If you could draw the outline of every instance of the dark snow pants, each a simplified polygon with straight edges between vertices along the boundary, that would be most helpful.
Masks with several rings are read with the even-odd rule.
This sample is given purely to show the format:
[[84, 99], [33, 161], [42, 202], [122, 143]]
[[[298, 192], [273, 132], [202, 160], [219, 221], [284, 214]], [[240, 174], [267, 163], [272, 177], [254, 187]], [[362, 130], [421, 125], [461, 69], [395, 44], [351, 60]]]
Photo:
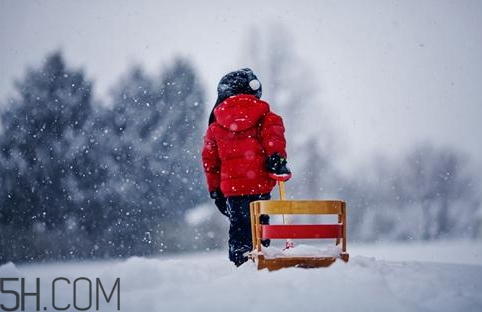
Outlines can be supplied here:
[[[250, 202], [258, 200], [268, 200], [271, 198], [270, 194], [262, 194], [258, 195], [252, 195], [228, 197], [228, 212], [230, 221], [229, 238], [229, 258], [237, 267], [248, 260], [248, 258], [246, 254], [252, 250], [252, 239], [250, 213]], [[269, 224], [269, 215], [262, 215], [260, 218], [260, 224]], [[269, 241], [264, 241], [263, 244], [266, 248], [269, 245]]]

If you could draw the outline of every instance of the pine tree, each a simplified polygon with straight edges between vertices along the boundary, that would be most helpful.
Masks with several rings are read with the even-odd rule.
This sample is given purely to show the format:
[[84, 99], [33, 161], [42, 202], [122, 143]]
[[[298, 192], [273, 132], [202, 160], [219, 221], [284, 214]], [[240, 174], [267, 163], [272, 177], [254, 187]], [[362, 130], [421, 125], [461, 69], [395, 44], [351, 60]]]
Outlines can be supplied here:
[[[83, 72], [67, 69], [61, 55], [57, 52], [47, 57], [42, 67], [37, 69], [30, 69], [23, 80], [17, 83], [18, 97], [13, 99], [1, 116], [4, 129], [0, 139], [0, 145], [2, 157], [1, 174], [2, 195], [0, 199], [2, 214], [0, 221], [4, 226], [13, 228], [9, 236], [1, 235], [1, 246], [10, 252], [5, 253], [17, 259], [35, 256], [39, 258], [47, 257], [51, 254], [60, 255], [64, 246], [51, 238], [58, 238], [68, 223], [80, 218], [73, 196], [65, 186], [70, 179], [79, 175], [75, 170], [71, 161], [84, 152], [83, 135], [83, 127], [92, 110], [91, 105], [91, 83], [86, 81]], [[10, 241], [16, 241], [21, 243], [11, 246]]]
[[116, 135], [110, 141], [116, 169], [112, 172], [109, 182], [110, 187], [118, 190], [120, 199], [120, 211], [113, 232], [118, 243], [134, 254], [144, 254], [159, 250], [179, 250], [181, 238], [171, 231], [178, 230], [186, 210], [200, 203], [205, 193], [200, 161], [198, 157], [202, 137], [201, 132], [202, 116], [204, 116], [204, 96], [192, 67], [187, 61], [177, 60], [163, 73], [159, 82], [145, 74], [140, 67], [133, 68], [121, 81], [114, 93], [114, 103], [112, 113], [112, 130]]
[[162, 153], [169, 158], [169, 177], [166, 181], [165, 187], [174, 191], [169, 193], [169, 201], [176, 204], [175, 211], [170, 213], [183, 214], [187, 209], [191, 208], [200, 202], [206, 193], [201, 161], [199, 156], [202, 143], [202, 135], [205, 122], [204, 118], [205, 114], [204, 93], [192, 66], [186, 61], [177, 59], [171, 67], [167, 69], [161, 80], [161, 89], [163, 109], [161, 113], [164, 119], [162, 141]]
[[17, 84], [18, 94], [1, 114], [3, 130], [0, 136], [0, 261], [81, 258], [118, 257], [155, 254], [161, 250], [172, 251], [184, 249], [184, 216], [187, 210], [206, 200], [206, 194], [199, 152], [202, 142], [202, 128], [205, 124], [204, 95], [195, 71], [187, 60], [177, 60], [163, 72], [159, 79], [152, 78], [139, 67], [133, 68], [119, 83], [113, 94], [113, 105], [108, 107], [92, 102], [91, 83], [86, 80], [82, 72], [70, 69], [66, 66], [60, 52], [48, 56], [40, 69], [30, 69], [24, 79]]

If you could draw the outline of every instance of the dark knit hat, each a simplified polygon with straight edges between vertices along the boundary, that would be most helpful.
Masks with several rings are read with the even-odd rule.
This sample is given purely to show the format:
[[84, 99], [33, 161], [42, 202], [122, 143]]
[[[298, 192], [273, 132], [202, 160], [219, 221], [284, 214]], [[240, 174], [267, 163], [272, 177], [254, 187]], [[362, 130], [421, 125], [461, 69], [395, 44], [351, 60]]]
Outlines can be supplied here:
[[209, 124], [215, 121], [214, 112], [214, 108], [226, 99], [232, 96], [240, 94], [250, 94], [260, 98], [262, 94], [262, 88], [261, 84], [251, 69], [247, 68], [244, 68], [239, 70], [231, 72], [222, 77], [218, 85], [217, 89], [218, 93], [218, 97], [210, 116], [209, 120]]

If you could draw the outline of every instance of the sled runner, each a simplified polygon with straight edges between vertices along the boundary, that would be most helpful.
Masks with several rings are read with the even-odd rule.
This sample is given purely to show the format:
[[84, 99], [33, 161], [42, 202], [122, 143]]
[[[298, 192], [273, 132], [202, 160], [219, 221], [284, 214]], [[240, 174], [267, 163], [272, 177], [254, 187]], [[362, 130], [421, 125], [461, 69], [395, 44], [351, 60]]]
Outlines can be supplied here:
[[[278, 181], [280, 193], [280, 200], [261, 200], [253, 202], [250, 205], [253, 250], [250, 255], [251, 259], [255, 262], [259, 270], [266, 268], [270, 271], [288, 267], [299, 267], [308, 268], [325, 267], [330, 265], [335, 262], [338, 258], [348, 263], [349, 255], [346, 251], [346, 202], [338, 200], [285, 200], [284, 187], [284, 181]], [[335, 239], [335, 246], [341, 245], [341, 250], [338, 255], [322, 256], [281, 256], [271, 257], [263, 252], [260, 241], [266, 239], [287, 239], [287, 248], [294, 248], [291, 239]], [[260, 214], [275, 215], [301, 215], [330, 214], [338, 216], [338, 224], [286, 224], [268, 225], [260, 224]]]

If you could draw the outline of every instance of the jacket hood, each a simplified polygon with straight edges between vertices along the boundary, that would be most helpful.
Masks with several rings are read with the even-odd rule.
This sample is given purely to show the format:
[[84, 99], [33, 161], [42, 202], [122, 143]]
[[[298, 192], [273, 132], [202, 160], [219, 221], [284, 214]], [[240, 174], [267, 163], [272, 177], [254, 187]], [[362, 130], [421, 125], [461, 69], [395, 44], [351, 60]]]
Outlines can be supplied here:
[[243, 131], [255, 125], [270, 109], [268, 103], [264, 102], [253, 95], [242, 94], [227, 98], [214, 109], [214, 113], [217, 123], [230, 131]]

